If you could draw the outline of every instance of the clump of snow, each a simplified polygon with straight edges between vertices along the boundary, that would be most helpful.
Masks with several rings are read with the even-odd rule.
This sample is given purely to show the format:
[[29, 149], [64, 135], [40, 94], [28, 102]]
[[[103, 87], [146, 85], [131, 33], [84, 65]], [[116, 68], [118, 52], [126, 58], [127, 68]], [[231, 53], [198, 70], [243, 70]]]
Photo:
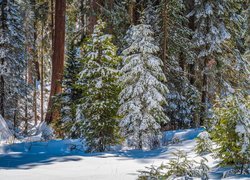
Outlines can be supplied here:
[[6, 122], [0, 114], [0, 144], [5, 143], [7, 143], [14, 139], [14, 137], [11, 131], [10, 131]]
[[54, 136], [54, 132], [52, 128], [48, 125], [47, 124], [46, 122], [41, 122], [38, 127], [37, 134], [36, 132], [37, 136], [39, 136], [44, 140], [49, 140], [53, 138]]

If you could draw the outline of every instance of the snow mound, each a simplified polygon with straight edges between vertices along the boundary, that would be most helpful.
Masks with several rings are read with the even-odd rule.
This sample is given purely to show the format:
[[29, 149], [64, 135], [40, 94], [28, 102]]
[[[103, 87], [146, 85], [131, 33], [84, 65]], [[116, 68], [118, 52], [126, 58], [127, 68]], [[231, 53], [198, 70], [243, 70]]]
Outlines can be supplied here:
[[205, 130], [205, 128], [198, 128], [196, 129], [189, 129], [181, 130], [165, 131], [163, 134], [163, 139], [162, 137], [163, 144], [168, 144], [168, 142], [172, 142], [173, 140], [178, 139], [178, 141], [192, 140], [198, 136], [199, 134]]
[[54, 137], [54, 133], [52, 127], [49, 126], [49, 124], [48, 126], [46, 122], [41, 122], [38, 127], [37, 134], [36, 132], [36, 137], [40, 138], [38, 137], [40, 137], [45, 140], [49, 140], [53, 138]]
[[8, 127], [7, 123], [6, 122], [0, 114], [0, 144], [10, 142], [13, 137], [14, 137], [12, 133]]

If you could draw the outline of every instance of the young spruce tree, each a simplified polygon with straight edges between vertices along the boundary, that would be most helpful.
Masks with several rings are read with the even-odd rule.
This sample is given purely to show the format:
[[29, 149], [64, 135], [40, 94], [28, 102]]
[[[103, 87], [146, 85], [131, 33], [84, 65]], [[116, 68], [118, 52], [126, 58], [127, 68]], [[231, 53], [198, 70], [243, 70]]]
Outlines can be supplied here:
[[163, 106], [167, 104], [165, 95], [168, 93], [168, 89], [164, 82], [166, 82], [166, 78], [163, 72], [162, 67], [163, 63], [162, 60], [155, 55], [160, 49], [155, 43], [155, 39], [153, 37], [153, 32], [150, 25], [146, 25], [143, 19], [141, 24], [133, 26], [129, 29], [125, 38], [129, 46], [123, 51], [124, 59], [124, 65], [122, 69], [123, 75], [120, 80], [124, 86], [124, 88], [120, 94], [120, 104], [119, 115], [123, 116], [120, 125], [122, 131], [122, 135], [127, 139], [128, 146], [141, 149], [151, 149], [159, 146], [161, 133], [160, 130], [160, 124], [169, 121], [168, 117], [165, 115]]
[[107, 35], [102, 32], [105, 27], [105, 23], [99, 20], [94, 28], [93, 34], [84, 47], [86, 54], [82, 62], [83, 64], [83, 69], [80, 73], [79, 86], [83, 92], [80, 107], [84, 116], [83, 128], [84, 130], [83, 134], [86, 139], [90, 152], [100, 152], [108, 150], [110, 146], [119, 142], [119, 135], [118, 120], [116, 116], [119, 105], [118, 96], [120, 91], [120, 87], [118, 81], [121, 72], [117, 70], [120, 63], [120, 58], [116, 55], [117, 49], [112, 43], [111, 40], [112, 39], [111, 35]]
[[219, 101], [214, 105], [215, 119], [216, 123], [212, 132], [213, 141], [218, 144], [218, 148], [216, 149], [216, 153], [217, 157], [221, 159], [221, 165], [235, 165], [237, 169], [239, 168], [241, 173], [245, 173], [248, 171], [250, 160], [250, 120], [249, 122], [250, 116], [250, 104], [249, 97], [245, 97], [239, 94], [235, 93], [234, 95], [231, 95]]

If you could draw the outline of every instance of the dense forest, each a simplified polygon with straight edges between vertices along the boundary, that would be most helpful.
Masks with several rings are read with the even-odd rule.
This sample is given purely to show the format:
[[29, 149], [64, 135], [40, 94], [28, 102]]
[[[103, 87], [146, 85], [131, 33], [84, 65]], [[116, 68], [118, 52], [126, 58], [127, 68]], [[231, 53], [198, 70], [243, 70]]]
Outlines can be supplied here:
[[0, 114], [16, 140], [41, 134], [43, 140], [58, 139], [85, 139], [88, 152], [100, 152], [109, 151], [111, 146], [120, 144], [137, 149], [150, 150], [161, 146], [162, 132], [203, 127], [208, 133], [200, 137], [200, 144], [199, 151], [208, 146], [207, 142], [209, 138], [220, 147], [215, 150], [224, 165], [242, 165], [241, 172], [250, 161], [250, 13], [249, 0], [0, 0]]

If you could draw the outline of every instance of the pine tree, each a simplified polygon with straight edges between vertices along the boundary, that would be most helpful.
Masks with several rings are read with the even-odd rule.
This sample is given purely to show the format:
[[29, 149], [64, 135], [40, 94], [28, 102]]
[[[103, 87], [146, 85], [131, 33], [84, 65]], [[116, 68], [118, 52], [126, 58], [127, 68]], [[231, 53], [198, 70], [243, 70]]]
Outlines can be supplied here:
[[168, 129], [185, 128], [195, 125], [195, 116], [199, 107], [199, 93], [196, 87], [192, 84], [190, 82], [188, 78], [187, 68], [187, 64], [192, 64], [196, 58], [192, 48], [193, 46], [189, 37], [192, 36], [192, 32], [188, 25], [188, 20], [186, 16], [184, 2], [181, 0], [171, 0], [167, 1], [162, 1], [158, 7], [158, 11], [162, 14], [160, 21], [161, 28], [161, 32], [163, 32], [159, 37], [162, 48], [162, 59], [165, 61], [164, 66], [164, 71], [168, 79], [167, 85], [170, 92], [167, 96], [168, 106], [166, 106], [167, 114], [171, 120], [171, 122], [163, 127]]
[[1, 115], [7, 119], [13, 120], [13, 128], [16, 129], [18, 125], [18, 120], [21, 116], [20, 112], [24, 106], [20, 102], [26, 95], [27, 88], [25, 80], [25, 72], [26, 62], [24, 56], [24, 44], [23, 19], [20, 6], [18, 1], [8, 0], [2, 0], [0, 3], [0, 60], [0, 91], [1, 95], [0, 100], [0, 111]]
[[112, 39], [111, 35], [105, 34], [102, 32], [105, 27], [105, 23], [98, 19], [97, 25], [94, 28], [94, 32], [83, 48], [86, 55], [82, 61], [83, 67], [82, 71], [80, 72], [79, 87], [83, 93], [82, 94], [81, 103], [79, 107], [82, 111], [85, 119], [83, 123], [84, 135], [90, 152], [97, 151], [99, 152], [108, 150], [111, 145], [118, 143], [118, 120], [116, 116], [119, 104], [118, 99], [118, 95], [120, 91], [120, 86], [117, 81], [121, 73], [117, 69], [121, 59], [116, 54], [117, 48], [112, 44], [111, 39]]
[[211, 153], [213, 149], [211, 148], [213, 148], [213, 144], [210, 138], [210, 134], [206, 131], [202, 132], [201, 132], [196, 139], [196, 145], [194, 150], [197, 151], [195, 152], [201, 155], [204, 155], [208, 153]]
[[207, 160], [204, 158], [200, 160], [200, 162], [195, 161], [188, 158], [186, 152], [178, 150], [178, 151], [172, 153], [173, 158], [172, 158], [165, 164], [161, 164], [161, 166], [157, 167], [153, 166], [149, 167], [148, 166], [146, 171], [140, 171], [139, 180], [158, 179], [189, 179], [198, 178], [204, 180], [209, 180], [208, 176], [209, 168], [206, 164]]
[[221, 160], [221, 165], [233, 165], [240, 169], [241, 173], [248, 169], [248, 167], [250, 160], [250, 110], [249, 97], [244, 97], [239, 92], [219, 100], [217, 102], [214, 106], [215, 118], [214, 116], [215, 125], [212, 131], [212, 135], [213, 141], [217, 143], [219, 147], [215, 150], [217, 155]]
[[81, 96], [81, 92], [79, 88], [78, 89], [76, 84], [78, 79], [78, 74], [80, 73], [81, 69], [79, 49], [79, 48], [73, 46], [72, 44], [68, 51], [68, 57], [66, 63], [64, 74], [63, 85], [64, 90], [63, 93], [58, 96], [57, 96], [56, 100], [61, 108], [61, 117], [59, 121], [54, 124], [54, 127], [56, 131], [57, 131], [59, 135], [65, 138], [80, 138], [82, 137], [82, 133], [80, 129], [81, 124], [78, 120], [76, 110], [77, 112], [77, 101]]
[[196, 73], [200, 75], [200, 81], [197, 83], [201, 92], [201, 101], [202, 105], [200, 123], [202, 125], [206, 125], [205, 119], [209, 117], [209, 110], [212, 106], [213, 102], [215, 98], [214, 93], [217, 92], [222, 95], [233, 93], [235, 89], [243, 87], [247, 80], [247, 64], [241, 56], [237, 42], [240, 38], [240, 35], [242, 31], [241, 26], [241, 16], [240, 14], [242, 2], [232, 0], [228, 1], [224, 0], [220, 1], [199, 0], [195, 2], [193, 11], [188, 16], [195, 16], [195, 26], [196, 28], [193, 36], [194, 48], [198, 56], [196, 63], [199, 71]]
[[162, 70], [162, 63], [161, 59], [154, 55], [159, 51], [159, 47], [154, 43], [156, 43], [153, 37], [153, 32], [150, 25], [145, 25], [143, 23], [132, 27], [127, 31], [126, 40], [129, 46], [123, 51], [124, 59], [124, 63], [122, 69], [123, 75], [120, 80], [123, 84], [124, 88], [120, 94], [120, 102], [121, 106], [119, 110], [119, 115], [123, 116], [120, 125], [123, 135], [127, 140], [128, 145], [140, 149], [151, 149], [159, 146], [161, 133], [160, 130], [161, 126], [160, 125], [169, 121], [168, 117], [165, 115], [163, 106], [167, 104], [165, 95], [168, 93], [168, 89], [164, 82], [166, 82], [166, 78]]

